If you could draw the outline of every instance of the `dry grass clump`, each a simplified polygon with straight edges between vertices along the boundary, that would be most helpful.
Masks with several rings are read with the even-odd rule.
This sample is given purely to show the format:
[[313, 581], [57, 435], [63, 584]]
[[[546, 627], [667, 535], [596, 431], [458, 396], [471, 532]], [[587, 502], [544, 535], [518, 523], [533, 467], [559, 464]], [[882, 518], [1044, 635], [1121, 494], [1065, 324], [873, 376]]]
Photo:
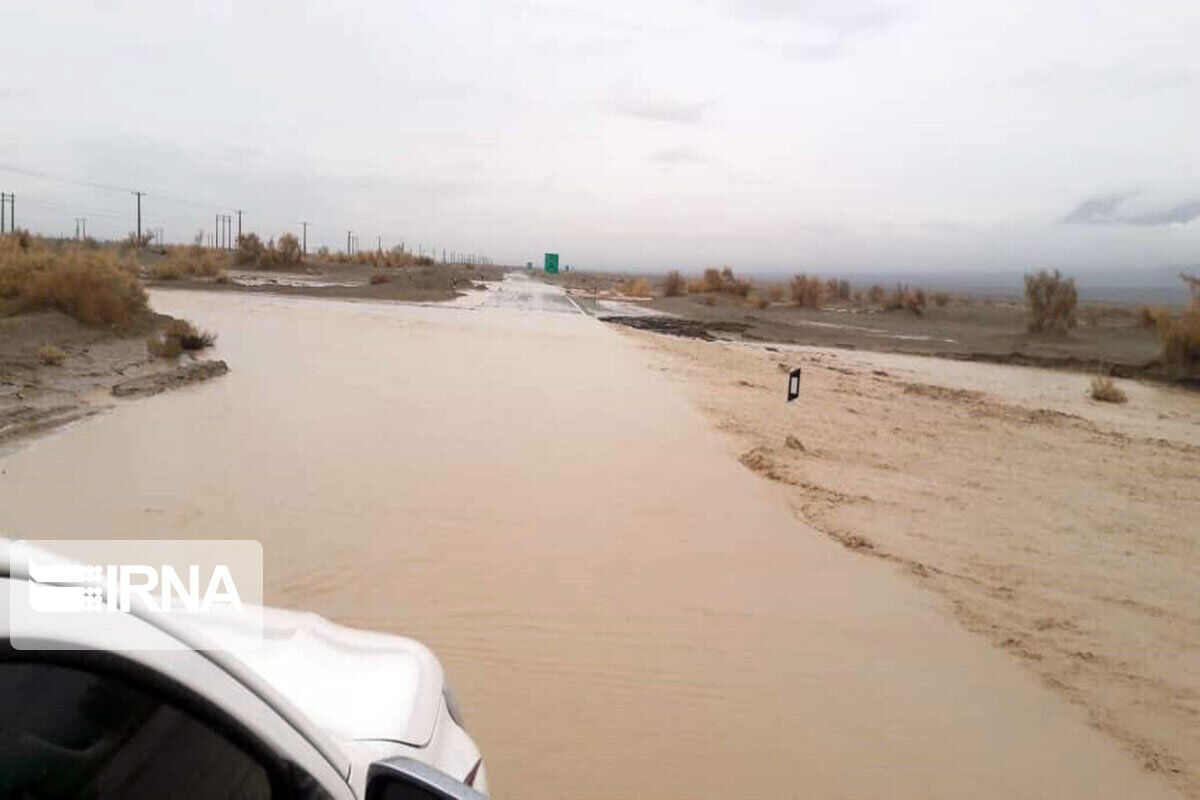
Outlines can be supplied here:
[[927, 304], [927, 296], [925, 290], [920, 288], [912, 288], [906, 285], [897, 284], [896, 289], [883, 300], [883, 310], [892, 311], [905, 309], [919, 316]]
[[188, 246], [172, 246], [167, 248], [165, 259], [146, 267], [147, 277], [158, 280], [176, 280], [184, 278], [209, 278], [218, 279], [223, 276], [227, 267], [231, 264], [232, 258], [228, 253], [205, 247], [198, 243]]
[[270, 239], [265, 245], [255, 232], [239, 236], [235, 259], [237, 264], [263, 270], [285, 269], [298, 267], [303, 259], [300, 242], [292, 233], [285, 233], [278, 240]]
[[46, 365], [55, 366], [61, 365], [65, 360], [67, 355], [62, 349], [51, 343], [41, 345], [38, 351], [38, 358], [41, 363]]
[[951, 296], [946, 292], [936, 292], [931, 295], [930, 298], [938, 307], [945, 307], [950, 302]]
[[772, 302], [780, 302], [783, 300], [785, 293], [785, 289], [783, 285], [777, 284], [771, 284], [766, 290], [768, 299]]
[[650, 282], [644, 278], [639, 278], [619, 283], [617, 288], [620, 293], [628, 297], [647, 298], [651, 297], [653, 293], [653, 288]]
[[399, 268], [417, 265], [426, 266], [431, 266], [435, 263], [434, 259], [428, 256], [417, 257], [398, 248], [390, 250], [359, 251], [349, 255], [345, 253], [330, 253], [327, 248], [321, 248], [317, 254], [322, 258], [337, 264], [367, 266], [373, 267], [377, 269], [386, 268]]
[[147, 349], [152, 356], [164, 358], [176, 358], [184, 351], [198, 351], [212, 346], [216, 340], [216, 334], [196, 328], [191, 322], [181, 319], [174, 319], [161, 330], [147, 340]]
[[1137, 321], [1139, 326], [1145, 329], [1156, 330], [1162, 325], [1165, 320], [1169, 320], [1171, 315], [1170, 310], [1163, 306], [1139, 306], [1135, 312]]
[[718, 270], [714, 268], [706, 269], [701, 279], [690, 284], [688, 288], [692, 293], [726, 294], [742, 297], [748, 297], [754, 287], [751, 280], [737, 278], [729, 265]]
[[1056, 269], [1052, 274], [1045, 270], [1025, 275], [1025, 298], [1031, 314], [1027, 329], [1032, 332], [1044, 332], [1063, 333], [1077, 325], [1076, 315], [1077, 295], [1074, 279], [1065, 277]]
[[801, 274], [793, 277], [790, 283], [790, 293], [793, 304], [800, 307], [819, 308], [822, 302], [824, 289], [820, 280], [817, 276], [809, 276]]
[[390, 282], [391, 278], [386, 272], [375, 272], [370, 277], [369, 281], [371, 285], [377, 285]]
[[1101, 372], [1092, 378], [1090, 392], [1091, 397], [1099, 401], [1115, 403], [1125, 403], [1128, 399], [1124, 391], [1117, 386], [1111, 377]]
[[886, 296], [886, 292], [883, 286], [879, 284], [874, 284], [866, 291], [866, 298], [871, 304], [878, 305], [883, 305]]
[[12, 308], [18, 311], [57, 309], [88, 325], [124, 329], [130, 327], [137, 316], [147, 308], [147, 297], [132, 263], [120, 263], [111, 252], [73, 246], [53, 248], [40, 239], [19, 233], [0, 237], [0, 299], [9, 300]]
[[663, 293], [664, 297], [674, 297], [683, 295], [687, 289], [686, 284], [678, 270], [672, 270], [667, 273], [663, 283]]
[[1158, 316], [1156, 322], [1156, 335], [1160, 343], [1160, 363], [1167, 370], [1178, 375], [1190, 375], [1200, 371], [1200, 279], [1186, 274], [1181, 276], [1192, 288], [1191, 306], [1177, 317], [1167, 313]]
[[751, 306], [759, 310], [767, 309], [770, 306], [771, 302], [768, 298], [760, 295], [749, 299], [748, 301]]
[[831, 278], [826, 281], [826, 293], [829, 298], [835, 300], [849, 300], [851, 297], [851, 287], [849, 281]]

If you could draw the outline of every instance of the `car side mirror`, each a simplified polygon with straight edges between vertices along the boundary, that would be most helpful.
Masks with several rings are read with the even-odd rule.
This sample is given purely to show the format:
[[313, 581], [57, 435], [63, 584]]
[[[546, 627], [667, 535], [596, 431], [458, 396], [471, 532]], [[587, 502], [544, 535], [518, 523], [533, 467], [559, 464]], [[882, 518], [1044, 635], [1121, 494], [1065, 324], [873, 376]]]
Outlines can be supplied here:
[[372, 763], [368, 769], [366, 800], [486, 800], [487, 796], [422, 762], [406, 757], [394, 757]]

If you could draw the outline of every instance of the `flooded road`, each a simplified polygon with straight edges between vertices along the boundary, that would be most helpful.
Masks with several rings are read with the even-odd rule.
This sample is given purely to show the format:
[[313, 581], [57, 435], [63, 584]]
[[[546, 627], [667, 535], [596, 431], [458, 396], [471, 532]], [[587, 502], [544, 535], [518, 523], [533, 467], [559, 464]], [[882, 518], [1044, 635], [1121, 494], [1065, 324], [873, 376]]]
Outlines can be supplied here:
[[728, 797], [1067, 798], [1175, 796], [1014, 663], [952, 622], [935, 597], [920, 593], [889, 565], [861, 559], [794, 520], [778, 489], [740, 466], [724, 442], [631, 343], [574, 309], [552, 289], [522, 280], [450, 308], [190, 292], [155, 292], [154, 307], [220, 332], [216, 356], [229, 361], [231, 374], [207, 384], [139, 401], [44, 438], [0, 461], [0, 528], [13, 538], [256, 538], [264, 544], [267, 601], [422, 639], [441, 656], [485, 755], [495, 796], [517, 798]]

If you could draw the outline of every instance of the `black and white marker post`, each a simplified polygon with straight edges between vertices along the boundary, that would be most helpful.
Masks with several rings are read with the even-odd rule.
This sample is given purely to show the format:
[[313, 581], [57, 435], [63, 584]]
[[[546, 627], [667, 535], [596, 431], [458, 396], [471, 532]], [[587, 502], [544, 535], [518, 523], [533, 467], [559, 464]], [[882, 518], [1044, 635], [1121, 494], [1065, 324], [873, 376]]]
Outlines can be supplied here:
[[801, 371], [801, 367], [797, 367], [789, 373], [789, 379], [787, 393], [787, 402], [789, 403], [798, 398], [800, 389]]

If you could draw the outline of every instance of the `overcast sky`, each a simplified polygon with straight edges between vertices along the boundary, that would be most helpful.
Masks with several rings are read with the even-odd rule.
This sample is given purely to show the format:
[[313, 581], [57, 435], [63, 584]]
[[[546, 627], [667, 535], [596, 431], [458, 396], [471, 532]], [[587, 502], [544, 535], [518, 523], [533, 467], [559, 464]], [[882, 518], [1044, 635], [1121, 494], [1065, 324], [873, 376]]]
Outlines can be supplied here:
[[569, 265], [647, 270], [729, 264], [746, 271], [1006, 269], [1047, 266], [1076, 270], [1200, 263], [1200, 4], [1189, 0], [1005, 0], [940, 2], [869, 0], [653, 0], [636, 3], [511, 1], [188, 3], [157, 1], [6, 3], [0, 19], [0, 171], [0, 189], [16, 191], [19, 222], [47, 232], [73, 231], [75, 216], [89, 216], [89, 232], [115, 236], [133, 228], [133, 200], [127, 194], [35, 177], [33, 173], [146, 192], [145, 218], [175, 240], [188, 239], [218, 211], [246, 209], [245, 226], [273, 235], [311, 219], [310, 242], [343, 247], [348, 227], [359, 233], [361, 246], [407, 242], [485, 253], [502, 262], [522, 263], [555, 249]]

